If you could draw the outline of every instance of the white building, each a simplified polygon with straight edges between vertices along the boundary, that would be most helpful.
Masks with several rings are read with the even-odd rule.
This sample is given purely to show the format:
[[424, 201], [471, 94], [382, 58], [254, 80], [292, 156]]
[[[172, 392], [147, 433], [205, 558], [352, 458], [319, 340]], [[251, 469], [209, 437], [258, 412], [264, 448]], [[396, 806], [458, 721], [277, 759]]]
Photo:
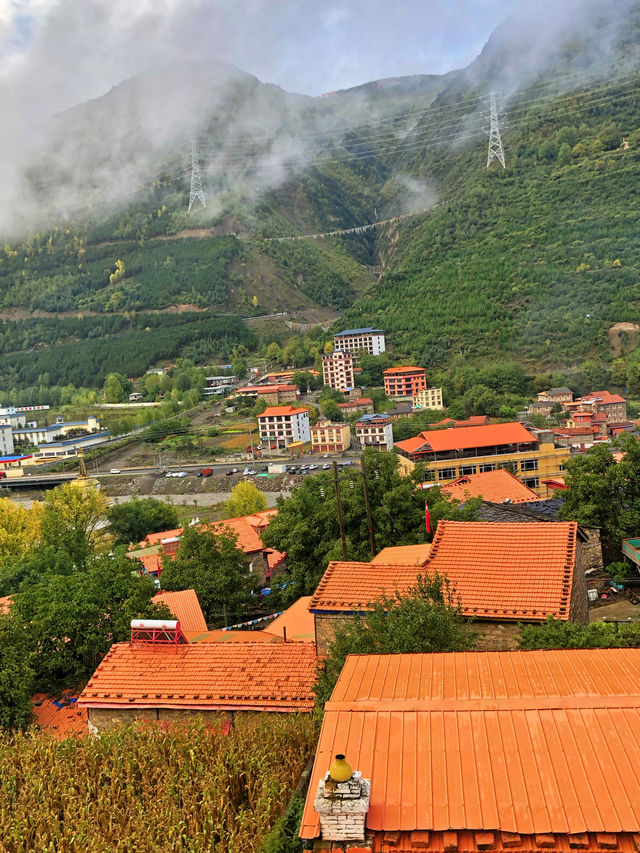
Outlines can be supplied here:
[[361, 448], [370, 447], [379, 450], [391, 451], [393, 447], [393, 441], [392, 422], [390, 417], [385, 413], [369, 414], [364, 415], [356, 422], [355, 426], [356, 436]]
[[38, 427], [35, 422], [30, 422], [25, 426], [21, 426], [13, 429], [13, 440], [19, 444], [31, 444], [36, 446], [42, 444], [48, 444], [53, 442], [61, 436], [66, 436], [70, 432], [77, 430], [92, 433], [100, 432], [100, 423], [95, 417], [91, 416], [84, 421], [74, 422], [64, 422], [62, 418], [58, 417], [54, 425]]
[[439, 410], [444, 408], [442, 390], [441, 388], [425, 388], [412, 397], [412, 404], [414, 408], [426, 410]]
[[323, 381], [324, 385], [341, 392], [354, 388], [355, 382], [352, 356], [348, 353], [336, 349], [333, 353], [322, 355]]
[[0, 456], [4, 457], [12, 455], [14, 452], [14, 447], [11, 424], [0, 424]]
[[267, 408], [262, 414], [258, 415], [258, 423], [260, 440], [269, 446], [286, 447], [293, 442], [300, 441], [304, 443], [311, 441], [310, 430], [309, 413], [307, 409], [288, 406], [273, 406]]
[[0, 425], [9, 425], [14, 428], [26, 425], [26, 418], [29, 413], [49, 410], [49, 405], [43, 405], [41, 406], [30, 406], [18, 407], [14, 406], [0, 407]]
[[362, 350], [367, 352], [371, 355], [378, 355], [385, 351], [385, 340], [384, 331], [371, 328], [362, 328], [345, 330], [334, 336], [334, 345], [335, 349], [347, 352], [354, 353]]

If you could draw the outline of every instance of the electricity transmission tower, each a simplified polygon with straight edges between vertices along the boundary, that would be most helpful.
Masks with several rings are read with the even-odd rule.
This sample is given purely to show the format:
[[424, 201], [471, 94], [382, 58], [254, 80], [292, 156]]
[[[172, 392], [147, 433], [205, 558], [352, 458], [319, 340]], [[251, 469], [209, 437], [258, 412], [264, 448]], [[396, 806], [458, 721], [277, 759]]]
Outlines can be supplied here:
[[490, 95], [490, 128], [488, 152], [487, 163], [487, 169], [491, 164], [495, 158], [500, 162], [503, 168], [506, 168], [504, 151], [500, 133], [497, 109], [495, 95]]
[[204, 186], [201, 174], [196, 145], [195, 141], [192, 141], [192, 156], [191, 179], [190, 194], [189, 199], [188, 212], [189, 214], [195, 201], [198, 200], [206, 210], [206, 204], [204, 192]]

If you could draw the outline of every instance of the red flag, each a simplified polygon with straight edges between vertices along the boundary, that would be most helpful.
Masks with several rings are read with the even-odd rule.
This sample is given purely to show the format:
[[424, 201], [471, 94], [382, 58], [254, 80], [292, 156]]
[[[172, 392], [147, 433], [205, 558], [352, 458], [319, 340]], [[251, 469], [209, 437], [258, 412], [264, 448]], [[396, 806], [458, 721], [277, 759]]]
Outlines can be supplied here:
[[430, 514], [427, 502], [425, 500], [425, 524], [427, 533], [431, 533], [431, 521]]

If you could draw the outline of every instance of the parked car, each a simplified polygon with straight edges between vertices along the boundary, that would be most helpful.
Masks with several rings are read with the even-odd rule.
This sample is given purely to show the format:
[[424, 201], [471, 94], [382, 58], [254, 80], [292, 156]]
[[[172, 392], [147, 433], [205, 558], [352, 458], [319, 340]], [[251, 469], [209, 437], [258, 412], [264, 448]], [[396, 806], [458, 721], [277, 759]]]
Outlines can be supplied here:
[[313, 470], [317, 470], [318, 466], [319, 465], [314, 464], [310, 464], [308, 467], [309, 471]]
[[323, 470], [329, 470], [331, 467], [331, 465], [327, 463], [324, 463], [322, 467]]
[[234, 471], [232, 470], [228, 470], [225, 472], [226, 476], [230, 476], [234, 474]]
[[209, 467], [202, 469], [202, 471], [198, 472], [196, 476], [201, 477], [208, 477], [212, 475], [213, 473], [213, 468]]
[[176, 472], [175, 471], [174, 476], [178, 478], [183, 478], [188, 476], [188, 472], [184, 471], [179, 471], [181, 472]]
[[118, 468], [113, 468], [111, 469], [110, 470], [110, 474], [120, 474], [121, 472], [122, 471]]

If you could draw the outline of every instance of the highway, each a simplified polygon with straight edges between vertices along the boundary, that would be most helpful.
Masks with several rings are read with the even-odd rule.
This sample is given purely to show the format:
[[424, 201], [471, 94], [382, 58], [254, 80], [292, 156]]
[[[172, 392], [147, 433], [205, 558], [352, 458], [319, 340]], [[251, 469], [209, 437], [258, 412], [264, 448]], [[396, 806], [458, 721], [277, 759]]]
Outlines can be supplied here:
[[[194, 475], [205, 468], [212, 468], [216, 476], [225, 475], [228, 470], [238, 469], [238, 475], [242, 475], [245, 468], [266, 474], [269, 464], [286, 464], [288, 468], [314, 464], [318, 466], [318, 470], [322, 470], [322, 466], [327, 464], [332, 467], [333, 458], [325, 458], [321, 456], [309, 454], [293, 460], [278, 458], [271, 460], [268, 456], [255, 461], [239, 460], [223, 462], [204, 462], [206, 463], [159, 466], [146, 466], [126, 467], [118, 469], [118, 473], [114, 473], [115, 469], [100, 471], [88, 470], [89, 476], [99, 477], [138, 476], [166, 476], [166, 473], [184, 471], [190, 474]], [[339, 466], [344, 467], [346, 462], [351, 466], [359, 466], [359, 460], [357, 456], [347, 458], [335, 458]]]

